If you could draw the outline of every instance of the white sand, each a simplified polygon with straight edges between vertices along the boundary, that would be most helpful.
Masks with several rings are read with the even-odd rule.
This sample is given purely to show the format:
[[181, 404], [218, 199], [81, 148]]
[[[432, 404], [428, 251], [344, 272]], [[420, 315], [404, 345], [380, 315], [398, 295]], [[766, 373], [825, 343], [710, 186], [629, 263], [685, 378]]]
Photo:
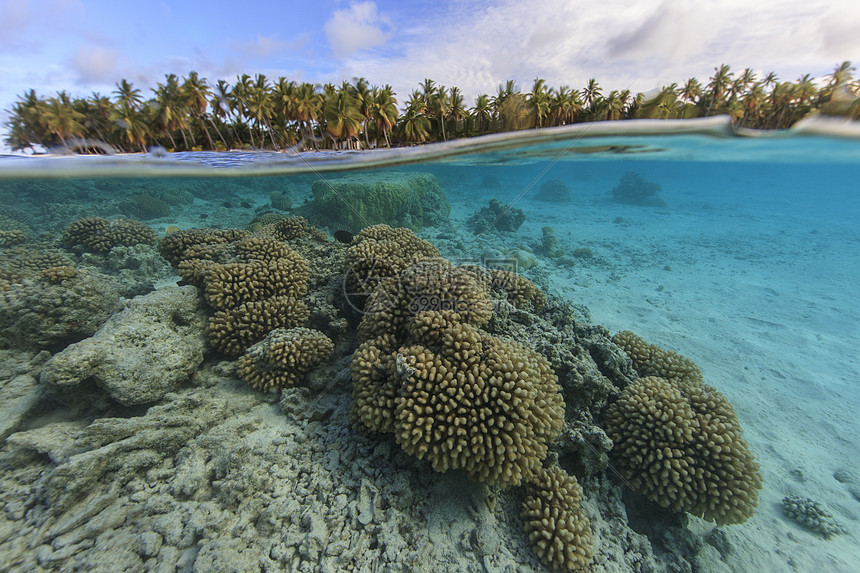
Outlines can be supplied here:
[[[689, 357], [701, 367], [707, 382], [725, 394], [735, 407], [751, 447], [761, 465], [764, 482], [756, 515], [746, 523], [724, 528], [736, 550], [724, 559], [736, 571], [860, 571], [860, 546], [857, 523], [860, 505], [851, 488], [860, 495], [860, 416], [860, 369], [857, 350], [860, 340], [860, 259], [855, 212], [840, 212], [838, 204], [831, 212], [814, 212], [814, 204], [791, 215], [765, 188], [759, 196], [746, 198], [726, 190], [724, 202], [713, 201], [706, 182], [692, 192], [661, 180], [667, 209], [618, 205], [607, 200], [614, 181], [597, 178], [578, 184], [573, 203], [555, 204], [532, 200], [537, 187], [515, 205], [527, 212], [527, 221], [515, 235], [493, 240], [510, 247], [522, 244], [538, 250], [543, 225], [553, 226], [566, 252], [586, 246], [596, 254], [592, 260], [576, 259], [572, 268], [541, 256], [541, 265], [524, 273], [552, 293], [590, 308], [592, 322], [606, 325], [613, 332], [630, 329], [651, 342]], [[812, 498], [828, 509], [847, 532], [826, 540], [784, 517], [780, 500], [789, 495]], [[462, 223], [492, 195], [510, 200], [529, 180], [513, 181], [509, 190], [466, 200], [468, 190], [452, 193], [453, 219]], [[852, 477], [846, 484], [833, 475], [840, 470]], [[474, 247], [479, 252], [490, 239], [480, 236]]]

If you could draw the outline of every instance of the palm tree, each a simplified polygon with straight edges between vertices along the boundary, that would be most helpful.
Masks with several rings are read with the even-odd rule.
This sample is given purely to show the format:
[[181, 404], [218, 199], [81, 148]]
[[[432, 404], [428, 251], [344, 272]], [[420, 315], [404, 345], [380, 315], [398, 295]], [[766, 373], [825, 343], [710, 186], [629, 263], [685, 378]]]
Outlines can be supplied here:
[[450, 88], [449, 95], [450, 107], [449, 112], [449, 116], [454, 122], [454, 132], [455, 134], [461, 131], [463, 122], [468, 116], [468, 112], [465, 107], [463, 96], [459, 89], [457, 86]]
[[593, 78], [588, 80], [587, 86], [584, 88], [582, 93], [584, 102], [591, 112], [593, 113], [596, 101], [602, 96], [602, 90], [595, 78]]
[[190, 149], [184, 128], [187, 127], [184, 107], [185, 102], [180, 91], [177, 78], [174, 74], [167, 74], [165, 83], [158, 83], [156, 88], [152, 90], [156, 96], [150, 105], [153, 123], [171, 140], [173, 150], [177, 147], [173, 134], [178, 128], [183, 139], [185, 150]]
[[479, 134], [484, 132], [487, 128], [492, 117], [490, 98], [487, 94], [482, 94], [477, 96], [475, 105], [472, 109], [471, 116], [473, 122], [477, 122], [477, 131]]
[[84, 128], [80, 122], [85, 119], [84, 114], [74, 109], [67, 92], [61, 91], [56, 96], [48, 99], [42, 111], [42, 117], [48, 131], [56, 135], [63, 146], [67, 147], [67, 138], [83, 136]]
[[272, 97], [271, 89], [265, 74], [256, 74], [254, 82], [248, 93], [246, 107], [249, 118], [253, 119], [262, 140], [264, 136], [263, 131], [265, 127], [268, 132], [273, 148], [278, 149], [278, 145], [275, 141], [271, 123], [270, 121], [274, 113], [274, 103]]
[[44, 102], [39, 98], [34, 90], [30, 89], [22, 96], [15, 103], [10, 111], [10, 117], [6, 125], [11, 129], [5, 140], [12, 150], [18, 150], [33, 149], [33, 145], [39, 143], [47, 143], [48, 135], [45, 131], [43, 117]]
[[691, 77], [687, 81], [676, 94], [686, 102], [694, 104], [698, 102], [702, 95], [702, 86], [698, 79]]
[[[237, 80], [230, 92], [230, 99], [232, 102], [232, 107], [235, 111], [237, 115], [237, 119], [235, 123], [241, 128], [246, 120], [250, 118], [248, 110], [248, 103], [252, 89], [251, 77], [246, 74], [242, 74], [241, 76], [237, 76]], [[248, 134], [252, 148], [257, 148], [251, 127], [248, 124]]]
[[[201, 79], [196, 71], [190, 71], [188, 75], [184, 80], [180, 90], [185, 98], [186, 107], [190, 112], [192, 117], [196, 119], [206, 136], [210, 149], [216, 148], [204, 121], [207, 117], [208, 99], [211, 95], [211, 91], [205, 79]], [[220, 134], [213, 122], [212, 127]], [[227, 142], [220, 136], [225, 146]], [[207, 118], [210, 123], [212, 118]]]
[[372, 114], [372, 89], [365, 78], [362, 77], [358, 78], [353, 78], [353, 84], [350, 85], [351, 94], [358, 104], [358, 108], [363, 118], [362, 123], [362, 130], [365, 136], [365, 144], [368, 149], [370, 147], [368, 127]]
[[323, 107], [324, 99], [317, 86], [313, 84], [302, 82], [294, 91], [294, 104], [295, 120], [298, 122], [300, 131], [304, 130], [304, 136], [313, 141], [314, 124], [318, 123], [323, 113]]
[[382, 133], [387, 147], [391, 146], [389, 135], [390, 132], [397, 122], [397, 102], [392, 86], [386, 85], [376, 90], [374, 94], [372, 110], [373, 108], [372, 118], [376, 125], [377, 130]]
[[435, 117], [441, 130], [442, 141], [447, 141], [447, 136], [445, 126], [446, 120], [451, 111], [451, 98], [445, 86], [439, 86], [431, 95], [429, 101], [427, 101], [427, 111]]
[[113, 92], [117, 97], [117, 103], [131, 109], [139, 109], [142, 102], [141, 92], [125, 79], [122, 79], [119, 83], [115, 84], [118, 88]]
[[85, 122], [85, 126], [88, 132], [94, 132], [98, 139], [103, 142], [107, 142], [110, 128], [110, 116], [112, 109], [112, 104], [109, 98], [98, 93], [94, 92], [87, 101], [88, 107], [87, 118]]
[[531, 92], [527, 95], [527, 103], [530, 113], [534, 115], [533, 127], [537, 128], [543, 126], [545, 120], [549, 114], [550, 108], [550, 100], [549, 95], [545, 86], [545, 80], [539, 78], [535, 78]]
[[335, 141], [342, 139], [346, 140], [348, 144], [361, 133], [364, 118], [360, 108], [360, 103], [354, 96], [350, 85], [344, 81], [341, 87], [325, 99], [324, 114], [326, 121], [326, 129]]
[[426, 106], [423, 93], [417, 91], [413, 91], [407, 103], [403, 114], [400, 119], [399, 130], [403, 137], [411, 143], [420, 143], [426, 141], [429, 135], [430, 126], [430, 122], [425, 114]]
[[715, 74], [707, 86], [710, 93], [709, 105], [704, 115], [711, 115], [711, 112], [715, 105], [719, 106], [722, 103], [729, 86], [731, 84], [733, 75], [730, 71], [730, 65], [722, 64], [719, 68], [715, 68]]
[[111, 114], [111, 120], [117, 128], [129, 145], [129, 149], [133, 149], [137, 148], [145, 152], [150, 133], [150, 129], [146, 117], [142, 111], [130, 106], [124, 101], [120, 101]]

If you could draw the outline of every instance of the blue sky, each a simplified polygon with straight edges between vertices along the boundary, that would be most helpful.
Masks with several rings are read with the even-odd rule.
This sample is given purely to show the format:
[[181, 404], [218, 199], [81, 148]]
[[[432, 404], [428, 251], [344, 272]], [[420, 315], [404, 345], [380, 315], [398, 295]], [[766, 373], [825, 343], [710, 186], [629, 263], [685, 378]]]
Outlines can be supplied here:
[[[114, 0], [0, 0], [0, 109], [6, 111], [22, 92], [33, 87], [40, 95], [52, 95], [59, 89], [81, 97], [96, 91], [110, 95], [119, 79], [126, 78], [150, 96], [149, 89], [167, 73], [182, 75], [193, 69], [211, 81], [244, 73], [323, 83], [363, 76], [372, 84], [391, 84], [402, 102], [425, 76], [443, 85], [460, 87], [470, 107], [479, 93], [493, 93], [505, 79], [515, 79], [526, 92], [535, 77], [543, 77], [550, 86], [582, 87], [592, 76], [606, 89], [645, 91], [694, 76], [705, 82], [715, 66], [726, 62], [737, 72], [748, 65], [761, 73], [775, 71], [782, 80], [793, 80], [805, 72], [821, 77], [845, 59], [860, 65], [860, 2], [845, 0], [586, 0], [475, 0], [397, 1], [393, 0], [239, 1], [235, 0], [126, 2]], [[0, 123], [9, 116], [0, 111]]]

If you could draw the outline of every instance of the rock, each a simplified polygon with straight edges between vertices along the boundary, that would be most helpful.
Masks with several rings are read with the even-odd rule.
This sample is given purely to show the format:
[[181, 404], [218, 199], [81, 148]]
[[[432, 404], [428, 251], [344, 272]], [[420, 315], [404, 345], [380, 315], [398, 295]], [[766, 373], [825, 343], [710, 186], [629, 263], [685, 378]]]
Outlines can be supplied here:
[[0, 440], [6, 439], [30, 414], [35, 408], [44, 394], [44, 388], [39, 385], [35, 377], [29, 374], [21, 374], [8, 379], [0, 378]]
[[124, 405], [135, 405], [155, 402], [187, 380], [202, 362], [206, 342], [204, 333], [205, 315], [199, 307], [196, 289], [191, 286], [179, 287], [166, 287], [127, 302], [124, 309], [112, 317], [91, 337], [71, 345], [48, 361], [41, 372], [40, 381], [51, 386], [75, 386], [88, 379], [92, 379], [114, 399]]
[[378, 493], [378, 489], [366, 479], [362, 479], [357, 508], [358, 513], [357, 518], [362, 525], [367, 525], [373, 521], [376, 511], [376, 501]]

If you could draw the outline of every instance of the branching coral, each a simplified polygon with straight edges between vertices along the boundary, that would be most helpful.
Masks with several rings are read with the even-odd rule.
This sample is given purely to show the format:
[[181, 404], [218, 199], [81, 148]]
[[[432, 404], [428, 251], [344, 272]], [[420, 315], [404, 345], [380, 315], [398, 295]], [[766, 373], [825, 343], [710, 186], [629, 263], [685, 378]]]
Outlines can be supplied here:
[[487, 323], [491, 317], [492, 305], [486, 284], [475, 274], [469, 270], [455, 266], [445, 259], [437, 258], [417, 263], [404, 270], [398, 277], [385, 280], [374, 291], [364, 308], [364, 317], [359, 328], [359, 335], [362, 340], [372, 338], [390, 332], [402, 338], [408, 321], [420, 312], [434, 311], [454, 322], [461, 322], [479, 326]]
[[684, 380], [692, 382], [703, 382], [703, 377], [697, 365], [691, 360], [672, 351], [665, 350], [655, 345], [649, 344], [640, 337], [629, 331], [621, 331], [612, 337], [612, 341], [623, 349], [633, 361], [633, 365], [640, 376], [657, 376], [669, 380]]
[[417, 237], [411, 230], [404, 228], [395, 228], [381, 224], [371, 226], [364, 229], [354, 237], [346, 256], [345, 271], [348, 289], [360, 297], [370, 295], [376, 286], [382, 279], [396, 277], [413, 263], [428, 259], [437, 258], [441, 255], [437, 248], [430, 243]]
[[613, 453], [619, 471], [631, 487], [656, 503], [676, 511], [685, 511], [722, 525], [744, 522], [753, 514], [762, 480], [758, 466], [741, 435], [741, 428], [733, 408], [724, 396], [711, 387], [688, 378], [671, 380], [649, 375], [626, 387], [617, 401], [607, 408], [605, 416], [607, 433], [614, 443]]
[[121, 219], [111, 221], [97, 217], [88, 217], [73, 222], [65, 230], [62, 240], [69, 247], [88, 252], [104, 254], [109, 252], [114, 246], [131, 246], [139, 244], [155, 244], [157, 240], [156, 232], [146, 225], [137, 221]]
[[380, 432], [393, 432], [397, 441], [407, 453], [429, 460], [436, 470], [459, 469], [475, 480], [504, 487], [527, 479], [545, 456], [547, 443], [557, 435], [562, 425], [564, 407], [557, 380], [548, 363], [542, 356], [524, 347], [482, 333], [469, 324], [459, 323], [432, 310], [414, 316], [415, 325], [411, 328], [416, 344], [394, 348], [396, 341], [389, 333], [365, 342], [353, 356], [354, 403], [353, 416], [364, 429]]
[[541, 560], [548, 566], [557, 570], [574, 572], [588, 571], [593, 555], [593, 537], [588, 518], [581, 509], [582, 490], [575, 478], [557, 466], [548, 470], [541, 468], [537, 469], [533, 477], [526, 485], [526, 494], [521, 514], [527, 534]]
[[252, 345], [262, 340], [271, 331], [277, 328], [291, 328], [302, 324], [309, 318], [309, 311], [304, 301], [288, 296], [277, 296], [262, 300], [243, 303], [235, 307], [215, 312], [208, 322], [207, 333], [210, 344], [215, 350], [231, 356], [239, 355]]
[[[171, 233], [162, 238], [158, 244], [159, 253], [175, 268], [179, 266], [181, 262], [197, 258], [195, 255], [205, 246], [224, 245], [242, 239], [251, 234], [247, 231], [238, 229], [189, 229]], [[188, 252], [190, 248], [193, 252]]]
[[334, 343], [321, 332], [307, 328], [297, 327], [288, 329], [279, 328], [271, 331], [266, 338], [250, 347], [238, 360], [238, 375], [256, 389], [266, 391], [275, 388], [293, 387], [303, 376], [321, 363], [334, 349]]

